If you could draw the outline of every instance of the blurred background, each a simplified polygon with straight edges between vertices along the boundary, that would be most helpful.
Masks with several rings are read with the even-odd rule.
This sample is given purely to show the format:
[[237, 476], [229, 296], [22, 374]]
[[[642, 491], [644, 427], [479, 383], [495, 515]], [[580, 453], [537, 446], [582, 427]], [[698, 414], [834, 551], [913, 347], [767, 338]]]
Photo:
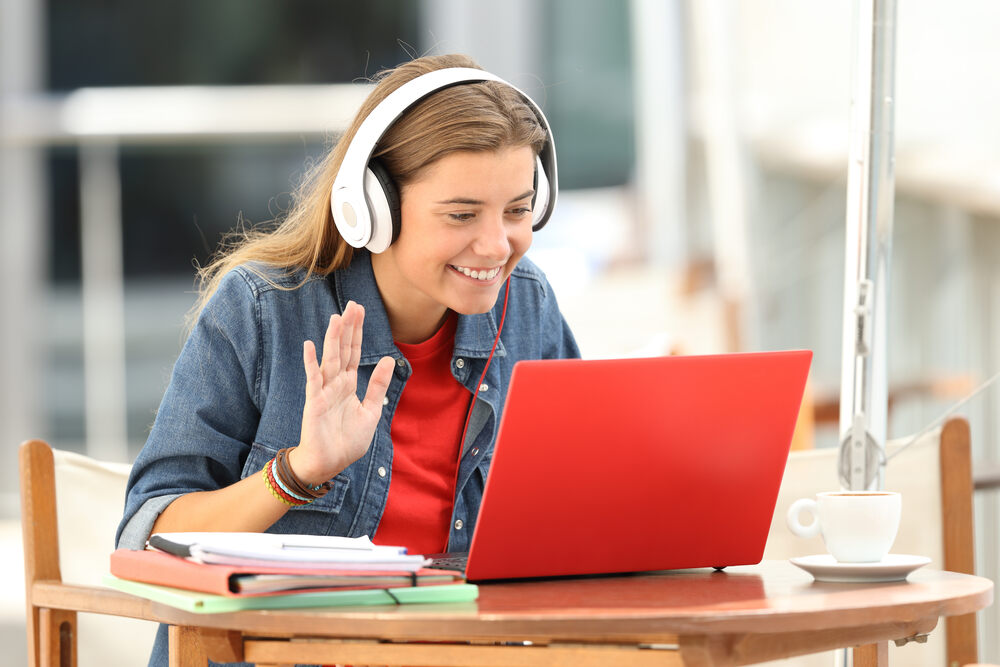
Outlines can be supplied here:
[[[280, 218], [304, 170], [334, 142], [367, 91], [365, 78], [420, 54], [462, 52], [526, 91], [544, 108], [557, 138], [561, 193], [560, 206], [529, 254], [548, 274], [586, 357], [808, 348], [816, 353], [796, 447], [837, 445], [843, 304], [846, 183], [853, 19], [852, 4], [772, 0], [367, 0], [181, 0], [153, 5], [115, 0], [3, 0], [0, 4], [0, 443], [4, 560], [18, 568], [16, 445], [31, 436], [105, 460], [132, 461], [144, 441], [183, 340], [184, 315], [194, 302], [194, 265], [207, 259], [227, 230]], [[1000, 368], [1000, 137], [998, 5], [987, 0], [905, 0], [898, 7], [896, 75], [896, 198], [889, 299], [889, 438], [916, 432]], [[971, 423], [975, 469], [992, 469], [1000, 460], [1000, 392], [994, 387], [962, 408]], [[997, 581], [1000, 507], [995, 491], [976, 494], [977, 568]], [[998, 615], [989, 609], [980, 624], [982, 659], [1000, 660]], [[0, 596], [24, 617], [16, 579]]]

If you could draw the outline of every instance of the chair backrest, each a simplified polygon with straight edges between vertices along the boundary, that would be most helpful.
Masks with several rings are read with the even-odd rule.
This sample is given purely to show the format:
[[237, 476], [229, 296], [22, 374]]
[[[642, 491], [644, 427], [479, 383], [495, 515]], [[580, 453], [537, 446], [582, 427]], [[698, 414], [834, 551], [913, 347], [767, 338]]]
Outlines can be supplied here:
[[[953, 417], [939, 429], [928, 433], [888, 463], [885, 478], [886, 489], [901, 492], [903, 501], [900, 530], [892, 549], [893, 553], [926, 555], [932, 559], [930, 567], [972, 574], [974, 570], [974, 555], [970, 432], [967, 420]], [[814, 496], [817, 492], [841, 488], [837, 472], [838, 448], [791, 452], [787, 463], [764, 554], [764, 559], [782, 559], [826, 552], [821, 538], [804, 539], [793, 536], [784, 523], [787, 510], [797, 498]], [[890, 645], [890, 663], [895, 664], [940, 666], [973, 663], [977, 660], [976, 617], [971, 615], [947, 618], [930, 636], [925, 644]], [[832, 661], [828, 653], [808, 657], [794, 664], [828, 666]], [[891, 455], [904, 445], [909, 437], [887, 442], [886, 453]]]
[[[44, 441], [34, 440], [23, 444], [20, 451], [21, 511], [24, 549], [27, 611], [26, 615], [29, 665], [38, 665], [42, 626], [39, 622], [39, 611], [32, 603], [32, 583], [45, 580], [94, 586], [101, 586], [101, 576], [108, 571], [110, 554], [114, 547], [115, 530], [121, 517], [127, 480], [130, 468], [127, 464], [101, 462], [76, 453], [52, 449]], [[74, 612], [60, 612], [65, 615], [62, 652], [77, 656], [79, 666], [144, 665], [148, 658], [156, 629], [154, 623], [113, 616], [83, 614], [78, 620]]]

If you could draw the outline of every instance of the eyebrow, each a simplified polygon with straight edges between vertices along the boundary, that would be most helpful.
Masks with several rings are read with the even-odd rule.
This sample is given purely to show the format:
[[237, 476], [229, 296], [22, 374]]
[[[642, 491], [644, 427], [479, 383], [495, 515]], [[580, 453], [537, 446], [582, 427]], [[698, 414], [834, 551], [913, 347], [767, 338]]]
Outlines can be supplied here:
[[[452, 204], [475, 205], [482, 205], [486, 203], [483, 201], [470, 198], [457, 197], [451, 199], [435, 202], [438, 204]], [[524, 199], [531, 197], [536, 193], [533, 188], [510, 200], [508, 203], [512, 203]]]

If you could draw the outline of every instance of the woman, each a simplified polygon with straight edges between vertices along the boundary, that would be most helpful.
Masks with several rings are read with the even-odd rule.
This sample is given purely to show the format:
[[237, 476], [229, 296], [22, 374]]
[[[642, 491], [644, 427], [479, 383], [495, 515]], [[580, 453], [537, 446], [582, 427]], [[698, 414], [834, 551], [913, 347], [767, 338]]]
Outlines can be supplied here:
[[[497, 80], [465, 81], [439, 88], [409, 106], [377, 136], [369, 168], [381, 174], [390, 202], [396, 189], [400, 200], [391, 232], [358, 251], [344, 239], [366, 223], [342, 203], [341, 185], [369, 128], [362, 122], [385, 112], [390, 94], [409, 82], [426, 81], [451, 68], [476, 68], [465, 56], [417, 58], [383, 74], [347, 132], [301, 188], [288, 217], [270, 232], [250, 232], [205, 268], [193, 329], [182, 351], [147, 442], [133, 466], [118, 546], [141, 549], [152, 531], [264, 531], [372, 537], [377, 543], [405, 545], [412, 553], [468, 551], [512, 367], [520, 359], [576, 357], [579, 351], [542, 273], [524, 257], [534, 230], [548, 218], [557, 185], [542, 203], [535, 191], [545, 189], [544, 161], [554, 174], [554, 149], [542, 113], [516, 89]], [[162, 631], [152, 662], [166, 659]], [[542, 218], [532, 205], [547, 207]]]

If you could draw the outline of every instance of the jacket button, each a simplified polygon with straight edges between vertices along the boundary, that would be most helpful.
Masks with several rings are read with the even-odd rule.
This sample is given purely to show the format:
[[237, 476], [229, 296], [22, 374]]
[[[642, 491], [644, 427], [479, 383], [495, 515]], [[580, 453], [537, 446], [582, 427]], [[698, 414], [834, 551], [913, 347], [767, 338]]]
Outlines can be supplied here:
[[460, 530], [464, 527], [464, 522], [460, 519], [459, 519], [455, 521], [454, 526], [456, 530]]
[[464, 359], [460, 358], [455, 361], [455, 363], [456, 367], [460, 369], [464, 368], [465, 363]]
[[389, 401], [389, 400], [388, 396], [384, 396], [382, 400], [382, 405], [384, 406], [388, 405]]
[[471, 451], [471, 454], [474, 456], [478, 455], [479, 451], [479, 448], [477, 447], [473, 447]]
[[405, 358], [400, 357], [402, 358], [397, 358], [396, 362], [398, 367], [405, 367], [406, 363], [406, 362]]
[[487, 383], [482, 383], [479, 388], [479, 391], [484, 392], [488, 391], [489, 387]]
[[387, 471], [385, 467], [384, 466], [380, 466], [377, 470], [378, 475], [382, 478], [386, 477], [387, 473]]

